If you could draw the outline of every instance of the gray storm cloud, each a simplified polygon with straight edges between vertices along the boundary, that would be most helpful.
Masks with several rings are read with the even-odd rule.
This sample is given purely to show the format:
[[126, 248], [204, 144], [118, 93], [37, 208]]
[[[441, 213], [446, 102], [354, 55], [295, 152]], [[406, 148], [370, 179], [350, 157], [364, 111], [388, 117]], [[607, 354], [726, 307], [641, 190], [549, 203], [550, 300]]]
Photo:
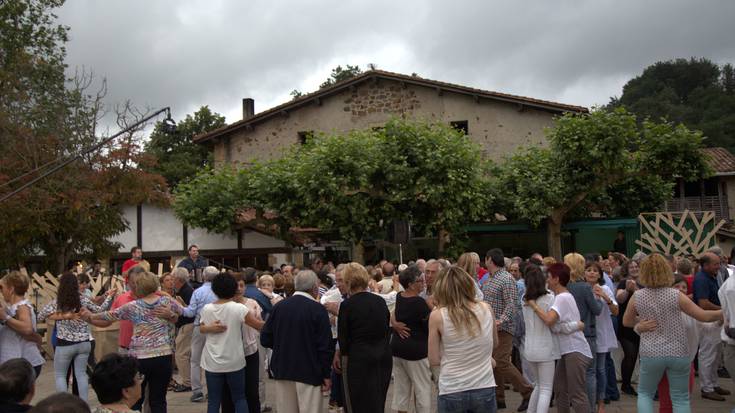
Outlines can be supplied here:
[[139, 106], [171, 106], [179, 118], [205, 104], [227, 116], [228, 123], [240, 119], [240, 98], [254, 97], [257, 112], [288, 100], [290, 90], [314, 91], [336, 64], [377, 64], [379, 68], [487, 89], [587, 106], [606, 103], [612, 95], [619, 95], [623, 84], [653, 62], [680, 57], [707, 57], [718, 63], [735, 62], [735, 1], [535, 1], [513, 2], [477, 1], [214, 1], [70, 0], [57, 11], [60, 22], [71, 27], [68, 57], [70, 69], [83, 66], [108, 79], [108, 104], [130, 99]]

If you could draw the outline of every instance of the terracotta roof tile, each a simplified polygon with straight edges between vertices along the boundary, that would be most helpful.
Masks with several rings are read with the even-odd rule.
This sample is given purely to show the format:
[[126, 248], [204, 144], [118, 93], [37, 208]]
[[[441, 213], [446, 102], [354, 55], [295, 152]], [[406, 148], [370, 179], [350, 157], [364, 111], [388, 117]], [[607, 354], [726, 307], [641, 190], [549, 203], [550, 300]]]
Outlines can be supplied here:
[[704, 148], [702, 152], [709, 156], [710, 165], [716, 174], [724, 174], [735, 173], [735, 156], [725, 148], [721, 147], [714, 147], [712, 148]]

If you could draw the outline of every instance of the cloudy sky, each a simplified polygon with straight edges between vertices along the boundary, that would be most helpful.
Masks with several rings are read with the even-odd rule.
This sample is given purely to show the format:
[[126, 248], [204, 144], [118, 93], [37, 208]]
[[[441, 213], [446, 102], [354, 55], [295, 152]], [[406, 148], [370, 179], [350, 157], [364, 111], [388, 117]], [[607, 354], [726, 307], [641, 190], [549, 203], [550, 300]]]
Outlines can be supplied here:
[[730, 0], [695, 1], [663, 0], [630, 1], [616, 0], [585, 1], [557, 0], [527, 1], [371, 1], [190, 0], [70, 0], [57, 11], [60, 22], [71, 27], [68, 55], [69, 68], [85, 67], [108, 80], [108, 104], [130, 99], [136, 105], [154, 107], [171, 106], [177, 119], [205, 105], [225, 115], [228, 123], [241, 119], [241, 98], [254, 97], [257, 113], [290, 99], [290, 90], [314, 91], [337, 64], [375, 65], [382, 69], [497, 91], [586, 106], [608, 103], [610, 96], [620, 95], [623, 84], [653, 62], [680, 57], [706, 57], [718, 63], [735, 62], [735, 2]]

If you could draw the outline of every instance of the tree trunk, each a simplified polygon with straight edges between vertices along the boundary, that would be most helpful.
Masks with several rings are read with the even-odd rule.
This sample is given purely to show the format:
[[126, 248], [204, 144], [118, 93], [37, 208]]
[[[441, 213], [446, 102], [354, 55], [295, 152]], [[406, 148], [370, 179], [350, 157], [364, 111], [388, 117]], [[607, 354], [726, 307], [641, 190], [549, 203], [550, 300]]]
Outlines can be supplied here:
[[53, 274], [58, 276], [62, 274], [66, 269], [66, 255], [62, 252], [60, 251], [59, 250], [55, 256], [54, 263], [54, 267], [55, 272]]
[[357, 242], [353, 243], [352, 252], [352, 261], [355, 262], [362, 264], [364, 263], [364, 246], [361, 240]]
[[547, 222], [547, 240], [548, 254], [560, 261], [562, 259], [561, 236], [561, 232], [562, 216], [557, 213], [552, 213]]
[[445, 251], [446, 251], [446, 246], [450, 241], [450, 233], [444, 229], [440, 229], [439, 231], [438, 242], [438, 256], [443, 256]]

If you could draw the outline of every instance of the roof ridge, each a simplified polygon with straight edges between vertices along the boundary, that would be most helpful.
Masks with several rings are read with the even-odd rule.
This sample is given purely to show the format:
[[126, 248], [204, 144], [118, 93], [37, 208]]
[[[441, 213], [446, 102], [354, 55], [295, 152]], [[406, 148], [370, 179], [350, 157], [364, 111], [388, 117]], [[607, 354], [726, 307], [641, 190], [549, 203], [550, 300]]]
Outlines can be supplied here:
[[588, 108], [545, 100], [475, 88], [458, 84], [440, 81], [377, 69], [366, 71], [348, 79], [343, 80], [327, 87], [322, 88], [265, 110], [245, 119], [240, 120], [194, 137], [194, 142], [201, 143], [251, 123], [256, 122], [291, 108], [296, 108], [306, 104], [314, 99], [318, 99], [350, 85], [359, 83], [368, 78], [379, 76], [403, 82], [412, 82], [418, 85], [449, 89], [454, 92], [471, 94], [477, 97], [484, 96], [493, 99], [526, 105], [535, 106], [543, 109], [563, 112], [567, 111], [578, 112], [588, 112]]

